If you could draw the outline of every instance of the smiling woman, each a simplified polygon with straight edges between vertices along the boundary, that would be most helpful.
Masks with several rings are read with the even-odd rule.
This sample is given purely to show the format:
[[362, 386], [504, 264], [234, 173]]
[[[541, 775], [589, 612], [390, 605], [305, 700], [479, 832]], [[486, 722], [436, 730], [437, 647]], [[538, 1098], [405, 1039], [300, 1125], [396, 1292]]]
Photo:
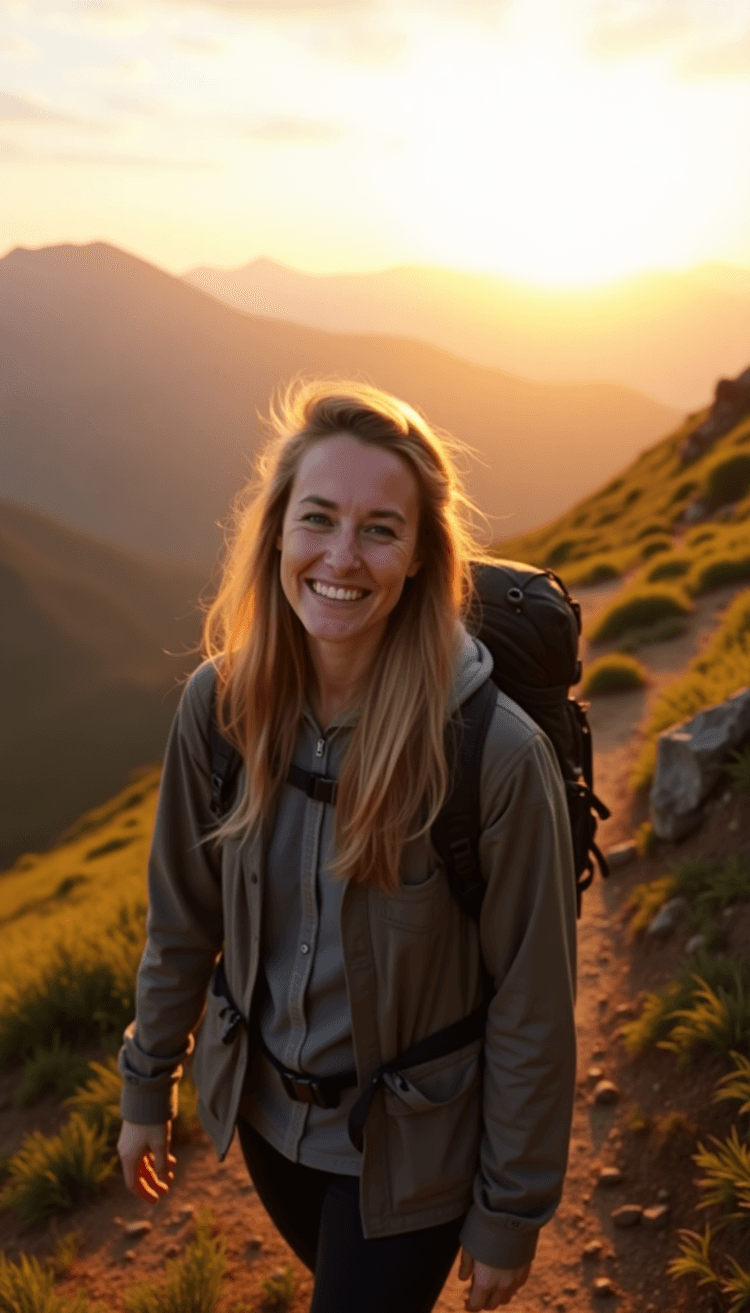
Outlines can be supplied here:
[[[491, 653], [463, 624], [473, 597], [472, 542], [450, 445], [408, 404], [369, 385], [337, 381], [294, 384], [272, 411], [270, 438], [230, 542], [221, 586], [205, 620], [205, 661], [186, 686], [166, 756], [149, 869], [149, 936], [138, 977], [137, 1017], [124, 1039], [121, 1155], [127, 1183], [145, 1200], [169, 1190], [169, 1127], [180, 1060], [205, 1007], [193, 1065], [201, 1118], [223, 1158], [235, 1130], [259, 1196], [282, 1235], [316, 1276], [311, 1313], [430, 1313], [460, 1248], [459, 1278], [471, 1280], [467, 1309], [496, 1309], [527, 1281], [540, 1227], [555, 1214], [565, 1170], [575, 1083], [573, 996], [576, 887], [565, 792], [553, 748], [539, 728], [490, 681]], [[445, 744], [475, 717], [481, 700], [486, 731], [477, 785], [481, 832], [476, 853], [485, 888], [476, 918], [458, 902], [430, 833], [453, 783]], [[216, 720], [239, 757], [227, 814], [214, 799]]]

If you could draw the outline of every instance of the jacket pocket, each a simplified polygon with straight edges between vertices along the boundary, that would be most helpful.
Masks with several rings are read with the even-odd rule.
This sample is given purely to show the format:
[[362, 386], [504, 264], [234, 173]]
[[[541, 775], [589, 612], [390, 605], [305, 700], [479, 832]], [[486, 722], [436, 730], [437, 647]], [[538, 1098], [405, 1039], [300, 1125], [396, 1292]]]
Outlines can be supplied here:
[[465, 1193], [467, 1208], [478, 1158], [481, 1127], [481, 1039], [457, 1052], [412, 1068], [402, 1074], [384, 1077], [384, 1096], [394, 1210], [407, 1213], [448, 1201]]
[[200, 1098], [202, 1121], [207, 1115], [210, 1125], [206, 1127], [214, 1135], [218, 1127], [225, 1131], [234, 1118], [241, 1090], [247, 1058], [247, 1036], [244, 1024], [238, 1026], [231, 1041], [225, 1044], [222, 1040], [226, 1022], [227, 999], [214, 993], [213, 977], [206, 996], [206, 1008], [197, 1038], [192, 1071]]
[[383, 915], [386, 923], [395, 928], [413, 931], [426, 931], [432, 928], [440, 914], [445, 902], [447, 886], [442, 867], [438, 866], [423, 880], [417, 883], [404, 883], [399, 893], [395, 896], [386, 898]]

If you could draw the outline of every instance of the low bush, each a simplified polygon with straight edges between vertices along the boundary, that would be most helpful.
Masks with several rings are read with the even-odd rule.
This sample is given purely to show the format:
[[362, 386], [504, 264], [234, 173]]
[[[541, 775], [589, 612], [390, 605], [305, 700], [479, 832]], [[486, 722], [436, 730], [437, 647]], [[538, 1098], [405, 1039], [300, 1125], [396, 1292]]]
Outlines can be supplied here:
[[687, 1066], [697, 1050], [708, 1047], [727, 1058], [733, 1050], [745, 1049], [750, 1041], [750, 994], [739, 968], [733, 963], [731, 983], [726, 987], [719, 984], [715, 989], [699, 976], [695, 975], [696, 991], [689, 1004], [673, 1012], [669, 1036], [659, 1041], [659, 1046], [675, 1053], [681, 1066]]
[[655, 555], [673, 551], [673, 543], [671, 538], [649, 538], [643, 545], [639, 553], [641, 562], [645, 562]]
[[703, 498], [710, 510], [715, 510], [727, 504], [741, 500], [750, 490], [750, 453], [736, 453], [718, 460], [709, 471], [704, 489]]
[[631, 656], [616, 653], [597, 659], [589, 668], [584, 678], [583, 691], [586, 696], [621, 693], [644, 687], [648, 681], [647, 669], [641, 663]]
[[622, 566], [617, 560], [604, 556], [590, 558], [566, 568], [564, 575], [566, 586], [571, 587], [585, 587], [607, 582], [621, 577], [623, 570]]
[[97, 1132], [80, 1114], [74, 1113], [59, 1135], [49, 1138], [36, 1131], [30, 1134], [8, 1164], [9, 1181], [0, 1195], [0, 1205], [15, 1209], [27, 1225], [38, 1225], [56, 1213], [68, 1211], [80, 1202], [96, 1193], [103, 1182], [112, 1173], [114, 1166], [105, 1135]]
[[[733, 1015], [736, 1008], [736, 998], [733, 989], [739, 974], [740, 988], [743, 1001], [746, 981], [750, 967], [748, 959], [735, 960], [723, 954], [701, 952], [685, 962], [671, 981], [661, 991], [647, 993], [639, 1017], [622, 1025], [621, 1032], [624, 1043], [629, 1052], [636, 1054], [655, 1044], [671, 1039], [675, 1026], [685, 1024], [684, 1041], [679, 1050], [688, 1061], [699, 1041], [697, 1032], [703, 1023], [702, 1012], [703, 1001], [699, 996], [699, 990], [707, 988], [716, 995], [734, 994]], [[725, 1019], [723, 1011], [720, 1007], [714, 1020], [722, 1024]], [[718, 1045], [724, 1045], [721, 1036]], [[684, 1013], [691, 1014], [686, 1020]]]
[[156, 1287], [151, 1279], [134, 1285], [126, 1291], [124, 1300], [126, 1313], [214, 1313], [220, 1296], [226, 1264], [224, 1241], [213, 1236], [210, 1211], [204, 1208], [198, 1215], [195, 1226], [195, 1237], [181, 1258], [165, 1263], [163, 1284]]
[[641, 584], [635, 586], [624, 595], [613, 601], [600, 617], [591, 635], [591, 641], [595, 643], [619, 638], [632, 629], [651, 625], [671, 617], [683, 617], [690, 613], [691, 605], [685, 593], [678, 586]]
[[692, 549], [698, 546], [715, 540], [719, 531], [713, 527], [708, 527], [704, 528], [699, 528], [686, 535], [685, 540], [686, 545]]
[[645, 577], [647, 583], [657, 583], [664, 579], [677, 578], [687, 575], [693, 565], [693, 561], [691, 557], [685, 554], [673, 553], [661, 559], [646, 572]]
[[69, 1095], [85, 1080], [88, 1070], [88, 1063], [73, 1049], [68, 1045], [60, 1043], [59, 1035], [55, 1034], [52, 1045], [48, 1047], [36, 1046], [32, 1057], [26, 1060], [21, 1080], [11, 1099], [15, 1107], [28, 1107], [49, 1093], [64, 1097]]
[[619, 643], [619, 651], [627, 653], [636, 652], [642, 646], [669, 641], [682, 636], [685, 631], [685, 622], [683, 618], [675, 617], [663, 620], [653, 625], [642, 628], [638, 628], [627, 631]]
[[631, 933], [636, 936], [645, 931], [648, 925], [663, 904], [675, 894], [676, 880], [673, 874], [669, 874], [656, 880], [638, 885], [632, 890], [628, 903], [628, 909], [633, 913], [630, 925]]
[[690, 662], [685, 673], [663, 689], [654, 707], [646, 731], [647, 741], [631, 774], [631, 788], [647, 788], [653, 775], [656, 755], [655, 739], [660, 732], [688, 718], [706, 706], [722, 701], [747, 684], [750, 667], [750, 589], [736, 597], [725, 613], [719, 628], [703, 651]]
[[261, 1283], [261, 1290], [264, 1296], [261, 1307], [265, 1310], [287, 1310], [291, 1305], [294, 1296], [296, 1284], [295, 1270], [293, 1264], [289, 1263], [282, 1272], [273, 1275]]
[[750, 580], [750, 550], [741, 550], [732, 552], [724, 552], [699, 559], [693, 566], [686, 581], [686, 586], [691, 596], [698, 596], [728, 584]]

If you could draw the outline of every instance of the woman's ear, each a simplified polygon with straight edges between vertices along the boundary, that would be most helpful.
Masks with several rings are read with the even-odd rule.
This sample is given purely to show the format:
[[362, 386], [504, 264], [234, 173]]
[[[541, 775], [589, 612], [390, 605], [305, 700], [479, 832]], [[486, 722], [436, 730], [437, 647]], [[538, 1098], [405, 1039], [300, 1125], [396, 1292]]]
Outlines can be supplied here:
[[407, 577], [414, 577], [418, 572], [422, 565], [421, 561], [418, 560], [413, 562], [408, 568], [406, 572]]

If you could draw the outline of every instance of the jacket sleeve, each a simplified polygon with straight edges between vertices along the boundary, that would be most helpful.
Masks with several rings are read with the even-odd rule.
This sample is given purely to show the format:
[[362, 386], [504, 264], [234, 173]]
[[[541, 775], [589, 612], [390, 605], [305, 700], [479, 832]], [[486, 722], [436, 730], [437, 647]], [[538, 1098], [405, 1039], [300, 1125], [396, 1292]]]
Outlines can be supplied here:
[[117, 1063], [124, 1082], [119, 1112], [124, 1119], [145, 1125], [165, 1122], [176, 1114], [180, 1062], [192, 1047], [192, 1033], [203, 1011], [207, 985], [223, 940], [220, 852], [211, 841], [205, 842], [205, 830], [214, 821], [210, 808], [211, 793], [208, 721], [214, 670], [208, 663], [195, 672], [185, 689], [171, 730], [165, 756], [148, 865], [148, 899], [147, 938], [138, 971], [136, 989], [136, 1019], [127, 1027]]
[[495, 1267], [519, 1267], [532, 1260], [540, 1228], [551, 1219], [560, 1200], [567, 1161], [575, 1091], [576, 1055], [574, 1012], [575, 997], [576, 899], [570, 828], [562, 778], [549, 740], [521, 713], [517, 716], [499, 701], [483, 754], [480, 859], [488, 883], [480, 920], [481, 950], [495, 987], [487, 1018], [483, 1083], [483, 1129], [472, 1201], [460, 1239], [474, 1259]]

